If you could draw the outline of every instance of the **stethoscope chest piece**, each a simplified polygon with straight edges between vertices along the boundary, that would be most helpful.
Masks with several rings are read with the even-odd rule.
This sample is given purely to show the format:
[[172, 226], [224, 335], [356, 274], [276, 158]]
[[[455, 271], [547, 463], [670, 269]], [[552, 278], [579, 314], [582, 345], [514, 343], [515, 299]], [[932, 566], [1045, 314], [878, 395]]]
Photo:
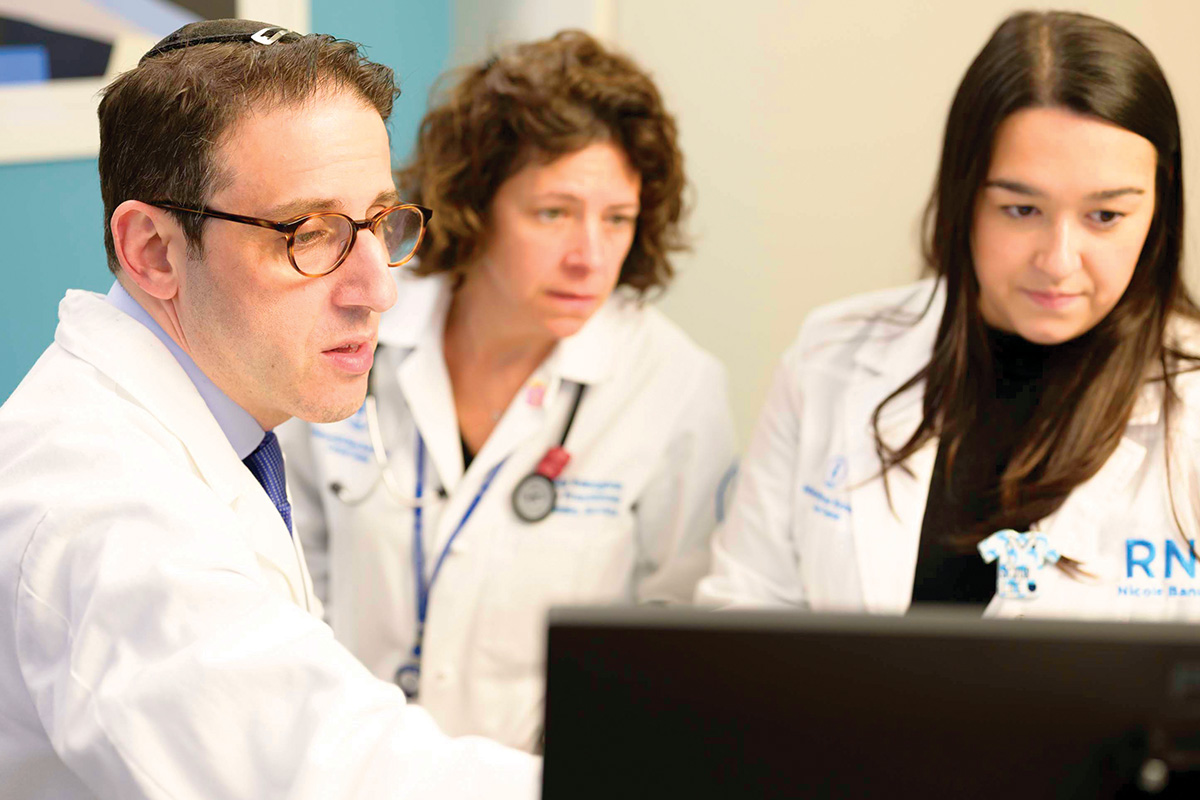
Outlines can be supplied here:
[[419, 670], [419, 666], [413, 663], [407, 663], [399, 668], [395, 675], [395, 682], [401, 689], [404, 693], [407, 699], [411, 701], [416, 699], [418, 695], [420, 675]]
[[527, 475], [519, 481], [512, 494], [512, 506], [515, 514], [526, 523], [536, 523], [546, 518], [555, 508], [557, 497], [557, 491], [554, 481], [563, 470], [570, 459], [569, 455], [561, 445], [550, 449], [545, 455], [534, 472]]
[[517, 516], [526, 523], [535, 523], [544, 519], [554, 510], [557, 492], [553, 481], [545, 475], [534, 473], [525, 476], [517, 485], [512, 496], [512, 507]]

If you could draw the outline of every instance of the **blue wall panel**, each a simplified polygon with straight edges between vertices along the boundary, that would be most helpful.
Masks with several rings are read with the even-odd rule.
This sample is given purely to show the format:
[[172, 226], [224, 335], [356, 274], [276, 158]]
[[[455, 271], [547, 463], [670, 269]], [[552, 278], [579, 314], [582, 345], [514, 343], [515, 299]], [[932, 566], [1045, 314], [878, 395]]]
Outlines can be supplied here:
[[0, 166], [0, 272], [3, 276], [3, 288], [0, 292], [0, 398], [6, 398], [52, 339], [57, 319], [57, 305], [68, 287], [106, 291], [112, 280], [106, 268], [103, 243], [103, 214], [95, 159], [91, 160]]
[[369, 58], [394, 68], [402, 94], [396, 103], [391, 124], [393, 156], [401, 159], [410, 152], [419, 122], [426, 108], [429, 91], [436, 78], [449, 65], [452, 9], [450, 0], [434, 2], [373, 0], [312, 0], [312, 30], [363, 43]]
[[[0, 401], [6, 399], [54, 336], [58, 303], [67, 287], [106, 291], [112, 280], [106, 268], [103, 245], [103, 214], [95, 159], [38, 164], [0, 165], [0, 275], [4, 275], [0, 299]], [[399, 161], [410, 151], [431, 84], [448, 64], [452, 10], [450, 0], [312, 0], [312, 29], [364, 43], [369, 57], [395, 69], [403, 93], [397, 103], [391, 124], [393, 155]]]

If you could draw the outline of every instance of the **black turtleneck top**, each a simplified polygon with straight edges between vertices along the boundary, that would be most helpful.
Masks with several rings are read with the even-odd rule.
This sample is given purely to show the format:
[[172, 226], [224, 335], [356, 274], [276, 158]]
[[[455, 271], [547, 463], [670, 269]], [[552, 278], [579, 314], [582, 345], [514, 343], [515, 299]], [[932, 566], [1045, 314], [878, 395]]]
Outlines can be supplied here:
[[[999, 510], [999, 481], [1014, 451], [1018, 435], [1034, 413], [1051, 355], [1060, 347], [1033, 344], [1018, 335], [987, 329], [988, 345], [994, 361], [995, 391], [982, 397], [976, 424], [962, 438], [951, 473], [947, 474], [947, 445], [944, 439], [939, 445], [921, 530], [912, 599], [912, 603], [953, 603], [987, 605], [996, 589], [996, 563], [986, 564], [976, 550], [953, 545], [949, 538], [966, 532]], [[1036, 520], [1027, 520], [1025, 529]]]

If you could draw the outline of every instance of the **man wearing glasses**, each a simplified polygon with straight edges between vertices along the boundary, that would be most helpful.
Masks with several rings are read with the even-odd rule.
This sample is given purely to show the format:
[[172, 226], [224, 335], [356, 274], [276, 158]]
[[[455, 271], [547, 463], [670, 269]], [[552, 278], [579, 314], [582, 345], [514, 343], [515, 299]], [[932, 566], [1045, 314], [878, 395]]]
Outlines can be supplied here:
[[60, 305], [55, 341], [0, 411], [0, 792], [7, 798], [161, 797], [428, 798], [537, 796], [539, 762], [480, 739], [448, 739], [392, 685], [376, 680], [337, 643], [323, 623], [291, 524], [283, 465], [272, 429], [293, 415], [320, 423], [345, 418], [362, 404], [380, 316], [397, 298], [389, 268], [407, 262], [420, 242], [429, 211], [400, 202], [392, 183], [386, 122], [395, 94], [391, 70], [362, 59], [355, 45], [235, 19], [185, 25], [107, 88], [101, 107], [100, 177], [107, 221], [106, 250], [116, 281], [107, 296], [70, 291]]

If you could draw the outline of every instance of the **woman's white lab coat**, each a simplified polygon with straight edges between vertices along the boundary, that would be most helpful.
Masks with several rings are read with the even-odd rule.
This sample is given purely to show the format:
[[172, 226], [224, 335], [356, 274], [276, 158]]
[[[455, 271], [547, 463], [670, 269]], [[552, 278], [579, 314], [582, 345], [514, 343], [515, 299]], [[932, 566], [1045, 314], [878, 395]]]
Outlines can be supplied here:
[[[517, 394], [465, 474], [453, 398], [442, 350], [442, 338], [451, 292], [444, 277], [402, 278], [398, 305], [383, 317], [373, 383], [392, 474], [407, 497], [415, 490], [415, 445], [418, 428], [428, 450], [424, 495], [444, 487], [449, 499], [433, 501], [422, 510], [427, 573], [495, 465], [504, 463], [455, 542], [433, 586], [424, 636], [419, 701], [447, 732], [480, 734], [524, 749], [535, 746], [542, 722], [544, 615], [553, 603], [690, 602], [697, 580], [707, 571], [710, 535], [717, 522], [720, 486], [733, 461], [733, 436], [723, 368], [655, 310], [615, 295], [574, 335], [563, 340]], [[377, 676], [390, 679], [409, 658], [416, 620], [412, 542], [414, 514], [377, 481], [380, 471], [371, 453], [364, 413], [343, 422], [315, 427], [292, 422], [280, 432], [292, 486], [295, 518], [334, 632]], [[561, 438], [579, 383], [587, 387], [565, 446], [572, 459], [560, 478], [556, 511], [538, 523], [521, 522], [512, 509], [512, 490]], [[350, 505], [334, 497], [333, 483], [352, 499], [371, 492], [360, 505]]]
[[[783, 604], [826, 610], [903, 613], [910, 604], [921, 528], [938, 444], [932, 440], [906, 462], [909, 470], [890, 470], [891, 507], [885, 494], [870, 421], [878, 404], [928, 363], [945, 300], [941, 285], [928, 280], [915, 285], [853, 298], [813, 312], [783, 359], [744, 462], [729, 519], [714, 539], [714, 568], [697, 589], [700, 603]], [[1160, 383], [1148, 383], [1142, 392], [1120, 444], [1096, 476], [1074, 490], [1060, 508], [1038, 524], [1060, 555], [1077, 560], [1094, 578], [1075, 579], [1053, 566], [1045, 566], [1038, 577], [1038, 597], [1029, 600], [993, 598], [986, 615], [1126, 619], [1194, 619], [1200, 617], [1200, 574], [1173, 522], [1165, 465]], [[1183, 403], [1171, 417], [1171, 480], [1177, 512], [1190, 539], [1196, 538], [1198, 500], [1200, 373], [1190, 373], [1176, 379]], [[921, 421], [922, 383], [887, 404], [879, 424], [886, 443], [895, 448], [906, 442]], [[932, 297], [932, 303], [921, 319], [911, 325]], [[1192, 352], [1200, 350], [1193, 334]]]
[[304, 562], [273, 504], [236, 454], [184, 371], [150, 331], [97, 295], [71, 291], [62, 303], [55, 341], [0, 411], [0, 796], [18, 798], [313, 798], [534, 798], [538, 791], [538, 763], [528, 756], [481, 740], [449, 740], [423, 709], [410, 707], [396, 688], [369, 675], [322, 623]]

